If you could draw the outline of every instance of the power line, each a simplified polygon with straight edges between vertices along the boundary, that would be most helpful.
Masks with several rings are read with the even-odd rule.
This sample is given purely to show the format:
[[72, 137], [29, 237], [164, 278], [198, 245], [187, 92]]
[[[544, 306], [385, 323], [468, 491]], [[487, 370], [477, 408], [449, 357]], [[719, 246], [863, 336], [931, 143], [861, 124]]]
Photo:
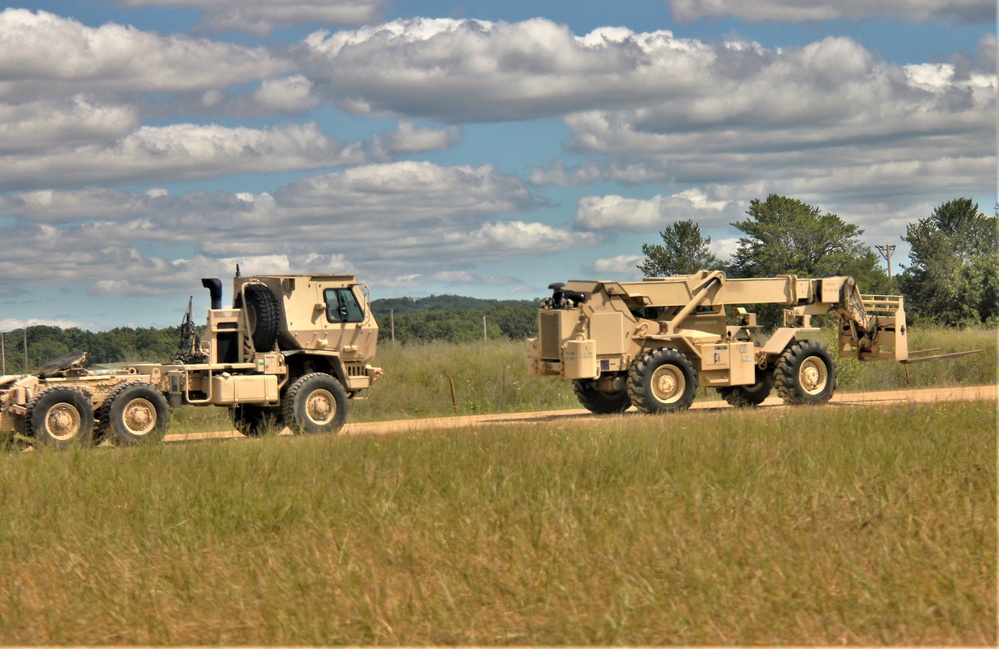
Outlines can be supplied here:
[[892, 274], [891, 257], [896, 248], [895, 244], [888, 244], [884, 245], [876, 245], [875, 247], [882, 256], [886, 259], [887, 265], [889, 282], [892, 282]]

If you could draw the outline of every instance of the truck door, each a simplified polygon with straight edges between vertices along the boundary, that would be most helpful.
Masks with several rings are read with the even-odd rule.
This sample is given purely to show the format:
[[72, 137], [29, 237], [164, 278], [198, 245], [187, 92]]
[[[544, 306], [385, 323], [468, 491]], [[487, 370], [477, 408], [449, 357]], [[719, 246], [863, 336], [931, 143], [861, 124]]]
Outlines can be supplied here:
[[330, 347], [341, 349], [348, 346], [356, 346], [362, 349], [366, 342], [362, 325], [366, 319], [366, 314], [355, 291], [357, 287], [338, 287], [324, 289], [323, 294], [326, 310], [326, 319], [325, 328]]

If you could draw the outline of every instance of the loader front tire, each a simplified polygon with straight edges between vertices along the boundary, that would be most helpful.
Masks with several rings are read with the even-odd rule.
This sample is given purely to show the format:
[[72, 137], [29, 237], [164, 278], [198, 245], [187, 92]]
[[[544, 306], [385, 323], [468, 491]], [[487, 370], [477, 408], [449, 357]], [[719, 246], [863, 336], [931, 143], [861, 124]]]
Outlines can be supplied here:
[[118, 388], [108, 397], [109, 407], [102, 409], [102, 414], [106, 412], [106, 421], [102, 421], [102, 426], [113, 433], [116, 444], [120, 446], [131, 446], [162, 441], [168, 427], [170, 418], [169, 404], [163, 394], [153, 387], [144, 383], [128, 383]]
[[696, 373], [692, 364], [682, 353], [674, 349], [660, 349], [650, 351], [633, 363], [629, 371], [628, 384], [628, 392], [631, 402], [640, 412], [647, 413], [673, 412], [688, 409], [695, 398], [698, 382]]
[[613, 392], [600, 391], [597, 387], [595, 381], [588, 379], [575, 379], [573, 383], [573, 391], [579, 401], [586, 409], [595, 414], [616, 414], [625, 412], [631, 405], [631, 401], [626, 389]]
[[92, 442], [95, 419], [94, 413], [90, 399], [79, 390], [68, 386], [57, 386], [40, 393], [28, 403], [25, 418], [26, 431], [40, 443], [57, 448], [65, 448], [75, 445], [88, 445]]
[[341, 383], [334, 377], [325, 373], [318, 372], [303, 376], [294, 382], [287, 390], [282, 400], [282, 409], [284, 421], [293, 431], [308, 434], [338, 432], [344, 425], [347, 415], [347, 395]]
[[837, 380], [835, 365], [830, 354], [821, 343], [811, 340], [805, 340], [796, 343], [782, 353], [776, 365], [775, 378], [778, 393], [787, 405], [818, 405], [829, 401], [835, 389]]

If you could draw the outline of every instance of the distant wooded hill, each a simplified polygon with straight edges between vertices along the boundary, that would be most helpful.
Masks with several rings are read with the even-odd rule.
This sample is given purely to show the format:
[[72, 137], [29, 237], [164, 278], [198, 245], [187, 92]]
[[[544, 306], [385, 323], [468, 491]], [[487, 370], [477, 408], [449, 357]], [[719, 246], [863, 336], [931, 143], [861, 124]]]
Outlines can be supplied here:
[[372, 300], [371, 307], [381, 330], [380, 340], [393, 340], [406, 344], [437, 341], [454, 342], [467, 342], [477, 340], [503, 338], [523, 340], [536, 334], [538, 300], [493, 300], [454, 295], [434, 295], [424, 298], [395, 298]]
[[381, 298], [371, 301], [371, 309], [376, 318], [388, 317], [393, 309], [396, 317], [415, 312], [453, 310], [483, 311], [497, 307], [526, 307], [532, 309], [538, 309], [539, 300], [504, 300], [486, 299], [448, 294], [443, 295], [433, 295], [421, 298], [402, 297], [396, 298]]

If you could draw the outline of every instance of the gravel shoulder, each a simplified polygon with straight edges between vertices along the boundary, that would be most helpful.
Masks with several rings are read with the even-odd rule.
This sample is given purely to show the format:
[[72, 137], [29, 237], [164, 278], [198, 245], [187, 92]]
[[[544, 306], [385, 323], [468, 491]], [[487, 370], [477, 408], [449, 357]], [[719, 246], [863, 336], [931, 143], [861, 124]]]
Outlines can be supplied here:
[[[348, 423], [341, 432], [346, 435], [403, 433], [433, 430], [450, 430], [491, 425], [554, 422], [582, 419], [597, 421], [601, 418], [583, 409], [523, 413], [510, 413], [372, 422]], [[999, 385], [985, 385], [965, 387], [913, 389], [862, 393], [836, 393], [831, 400], [829, 406], [865, 406], [875, 404], [926, 403], [956, 401], [991, 401], [999, 407]], [[166, 435], [165, 441], [174, 442], [243, 437], [235, 431], [218, 431], [214, 432]], [[690, 410], [719, 410], [732, 408], [723, 401], [695, 401]], [[769, 397], [757, 409], [779, 411], [786, 407], [779, 397]], [[641, 416], [632, 409], [622, 416]], [[286, 428], [281, 434], [291, 434]]]

